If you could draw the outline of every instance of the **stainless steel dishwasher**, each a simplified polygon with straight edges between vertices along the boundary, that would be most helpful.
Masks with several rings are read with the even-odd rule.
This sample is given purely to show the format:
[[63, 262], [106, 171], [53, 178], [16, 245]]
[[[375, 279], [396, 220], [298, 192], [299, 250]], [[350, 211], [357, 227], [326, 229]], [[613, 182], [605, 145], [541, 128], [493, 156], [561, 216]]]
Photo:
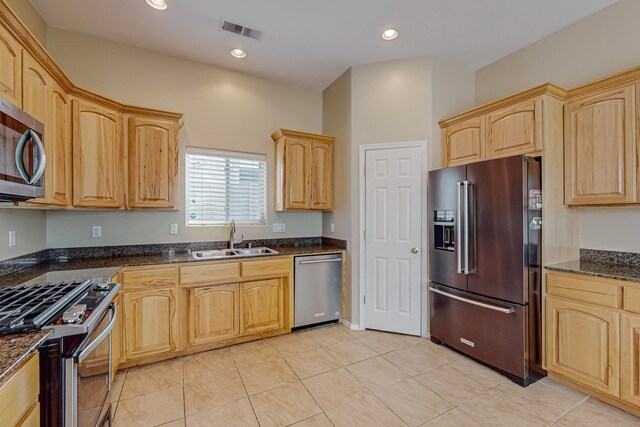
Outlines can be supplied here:
[[306, 326], [339, 319], [342, 305], [342, 254], [329, 254], [327, 255], [303, 256], [295, 257], [294, 278], [294, 298], [295, 302], [294, 327]]

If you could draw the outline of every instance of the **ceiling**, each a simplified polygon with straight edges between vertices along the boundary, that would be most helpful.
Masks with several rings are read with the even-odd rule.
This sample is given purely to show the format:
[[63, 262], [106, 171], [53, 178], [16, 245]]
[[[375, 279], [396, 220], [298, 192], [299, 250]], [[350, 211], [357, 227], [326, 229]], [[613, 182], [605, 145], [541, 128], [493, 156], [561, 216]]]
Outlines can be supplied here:
[[[355, 65], [422, 55], [438, 55], [474, 69], [483, 67], [611, 4], [617, 0], [310, 0], [167, 0], [169, 7], [163, 12], [149, 8], [143, 0], [30, 0], [49, 26], [83, 33], [188, 59], [318, 89], [325, 88], [349, 67]], [[221, 31], [220, 24], [223, 19], [263, 31], [263, 39], [258, 41]], [[378, 36], [384, 28], [393, 27], [400, 31], [399, 39], [386, 43]], [[228, 51], [237, 47], [244, 49], [248, 55], [244, 60], [233, 59]]]

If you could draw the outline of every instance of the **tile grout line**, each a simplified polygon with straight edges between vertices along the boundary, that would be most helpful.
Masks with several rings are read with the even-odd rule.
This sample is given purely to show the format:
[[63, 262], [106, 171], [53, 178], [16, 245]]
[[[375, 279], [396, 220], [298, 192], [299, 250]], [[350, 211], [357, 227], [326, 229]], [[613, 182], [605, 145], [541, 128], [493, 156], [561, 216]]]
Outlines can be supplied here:
[[246, 398], [249, 402], [251, 408], [257, 423], [260, 425], [260, 421], [259, 420], [251, 399], [243, 379], [241, 374], [240, 373], [240, 369], [234, 357], [231, 355], [235, 367], [244, 389], [245, 390]]
[[563, 413], [550, 424], [548, 425], [550, 426], [554, 425], [571, 412], [587, 401], [591, 396], [589, 394], [585, 394], [587, 395], [581, 400], [566, 411]]

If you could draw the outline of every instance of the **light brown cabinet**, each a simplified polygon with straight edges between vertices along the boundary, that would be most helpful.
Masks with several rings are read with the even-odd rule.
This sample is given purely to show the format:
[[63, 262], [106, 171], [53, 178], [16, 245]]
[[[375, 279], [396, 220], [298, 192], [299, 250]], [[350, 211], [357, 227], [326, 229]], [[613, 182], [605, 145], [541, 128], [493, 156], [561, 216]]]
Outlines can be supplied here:
[[48, 161], [45, 171], [45, 197], [37, 201], [52, 205], [67, 206], [71, 204], [72, 184], [71, 114], [71, 103], [65, 90], [57, 82], [52, 82], [50, 108], [45, 129], [45, 145]]
[[129, 118], [128, 129], [129, 135], [128, 144], [129, 164], [128, 208], [176, 209], [178, 200], [178, 125], [177, 121], [173, 121], [151, 118], [133, 116]]
[[20, 44], [7, 29], [0, 25], [0, 95], [16, 106], [22, 107], [22, 47]]
[[234, 337], [240, 335], [239, 324], [239, 284], [231, 284], [191, 289], [189, 293], [189, 345], [196, 345], [204, 344]]
[[637, 154], [638, 136], [636, 132], [636, 86], [630, 85], [621, 88], [597, 92], [573, 99], [565, 104], [565, 201], [567, 205], [596, 205], [629, 204], [638, 202], [637, 179]]
[[623, 375], [621, 375], [621, 398], [626, 401], [632, 404], [640, 407], [640, 316], [624, 314], [622, 316], [621, 339], [621, 363]]
[[144, 290], [126, 292], [123, 295], [124, 356], [128, 360], [172, 352], [177, 349], [178, 337], [178, 315], [177, 292], [175, 288]]
[[326, 136], [288, 130], [280, 129], [271, 136], [275, 143], [276, 161], [276, 200], [275, 205], [276, 211], [297, 210], [319, 210], [330, 211], [333, 207], [333, 146], [334, 138]]
[[8, 380], [3, 381], [0, 391], [0, 425], [5, 426], [39, 426], [39, 393], [40, 389], [39, 372], [39, 355], [36, 351]]
[[247, 334], [283, 328], [283, 288], [281, 279], [265, 280], [245, 283], [241, 284], [241, 297], [240, 334]]
[[614, 396], [619, 396], [619, 314], [610, 310], [602, 309], [592, 305], [563, 300], [552, 297], [546, 297], [547, 369], [573, 379], [587, 386]]
[[490, 159], [504, 157], [526, 153], [532, 153], [542, 150], [542, 98], [538, 97], [518, 104], [489, 113], [487, 117], [486, 158]]
[[122, 120], [121, 116], [118, 112], [98, 104], [80, 99], [73, 99], [73, 204], [77, 207], [112, 209], [119, 209], [124, 208], [124, 194], [123, 190], [124, 176], [124, 157], [123, 150], [124, 146]]
[[28, 53], [24, 51], [23, 58], [23, 68], [22, 72], [23, 84], [23, 94], [22, 109], [37, 120], [44, 124], [47, 124], [47, 113], [50, 105], [49, 100], [51, 89], [51, 78], [44, 68]]
[[475, 117], [442, 129], [442, 162], [444, 167], [452, 166], [470, 163], [486, 159], [484, 153], [486, 132], [485, 127], [486, 123], [484, 117]]

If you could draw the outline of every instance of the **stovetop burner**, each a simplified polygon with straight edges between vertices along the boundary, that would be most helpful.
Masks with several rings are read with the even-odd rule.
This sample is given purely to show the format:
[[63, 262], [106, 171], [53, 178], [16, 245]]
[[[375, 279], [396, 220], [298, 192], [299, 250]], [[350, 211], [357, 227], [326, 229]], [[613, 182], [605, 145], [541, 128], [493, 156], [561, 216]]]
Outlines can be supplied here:
[[24, 285], [0, 289], [0, 336], [38, 330], [49, 323], [59, 313], [79, 298], [93, 286], [90, 279], [82, 282], [35, 284], [37, 285]]

